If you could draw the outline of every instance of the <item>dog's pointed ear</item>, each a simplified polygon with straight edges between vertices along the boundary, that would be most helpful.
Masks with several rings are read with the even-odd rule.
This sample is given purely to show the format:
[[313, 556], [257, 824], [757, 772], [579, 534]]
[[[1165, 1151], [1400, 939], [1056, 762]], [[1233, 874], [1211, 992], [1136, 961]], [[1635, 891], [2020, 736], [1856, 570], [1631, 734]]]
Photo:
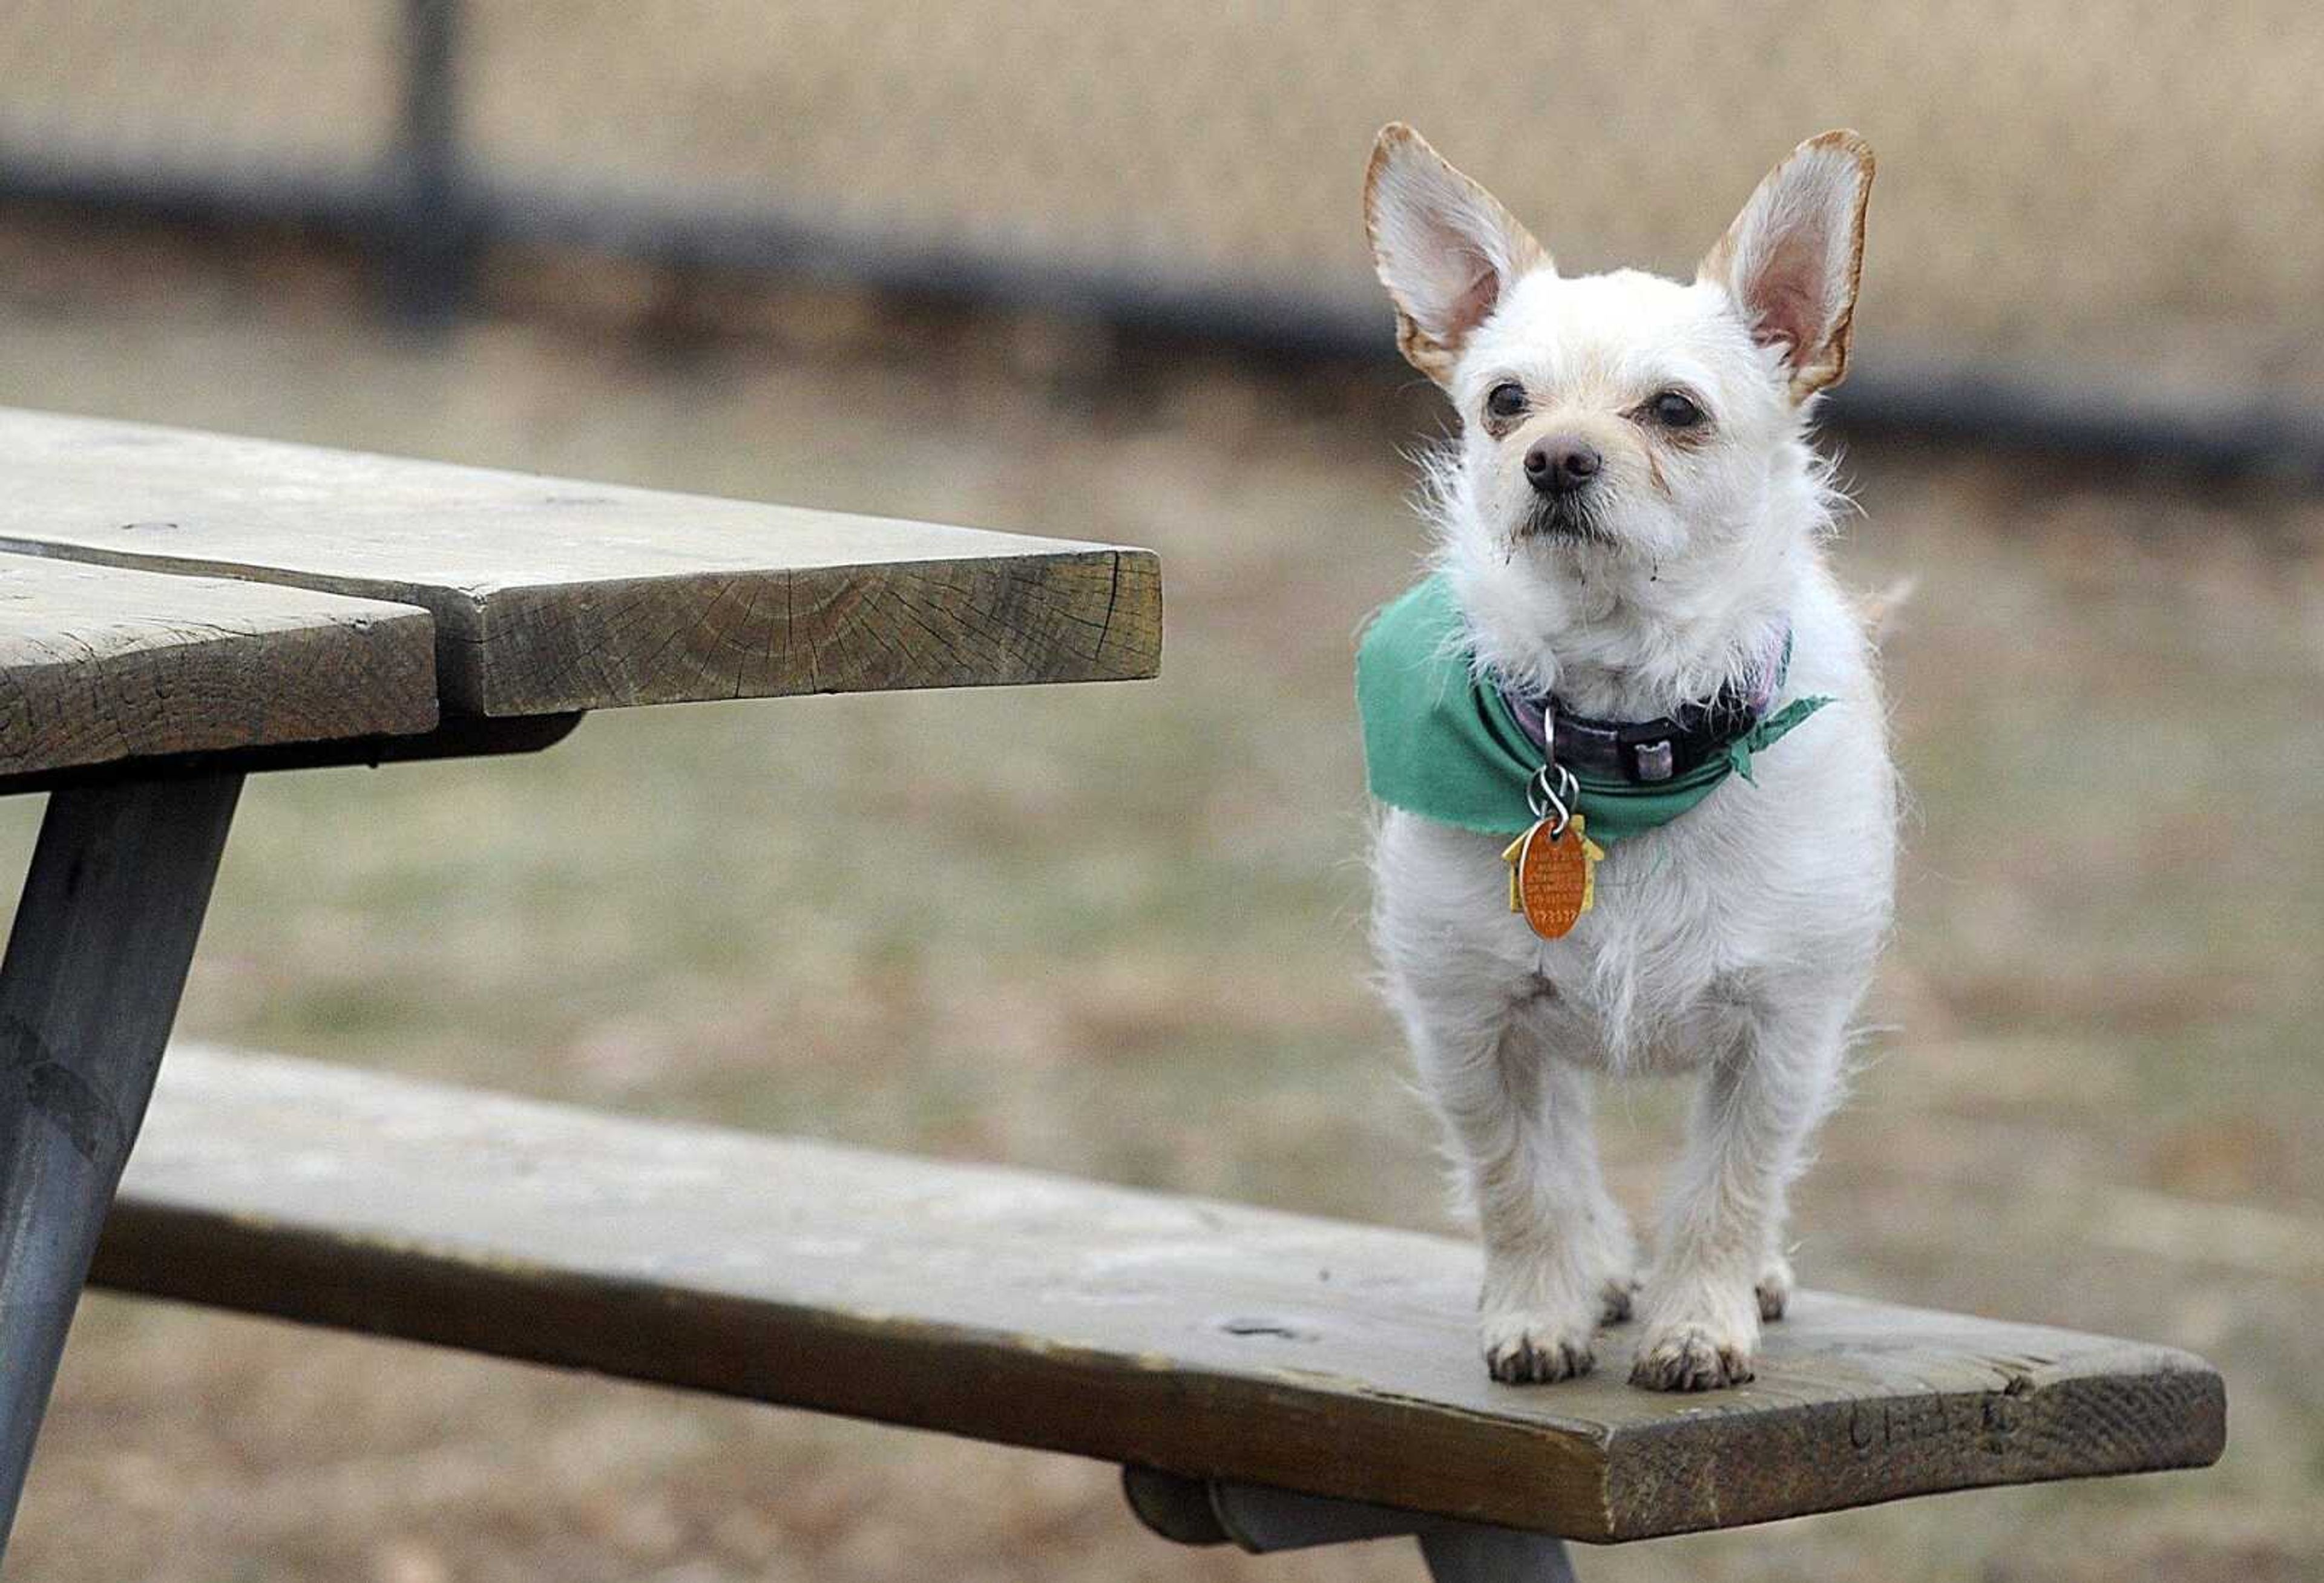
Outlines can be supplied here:
[[1724, 286], [1762, 344], [1781, 348], [1794, 402], [1839, 382], [1847, 371], [1865, 238], [1866, 211], [1876, 164], [1869, 146], [1853, 131], [1830, 131], [1803, 143], [1764, 179], [1722, 239], [1703, 259], [1697, 278]]
[[1409, 362], [1441, 385], [1448, 385], [1463, 341], [1493, 309], [1518, 277], [1534, 269], [1551, 267], [1547, 253], [1491, 195], [1445, 161], [1412, 128], [1393, 122], [1378, 134], [1367, 172], [1365, 192], [1367, 225], [1379, 275], [1397, 308], [1399, 347]]

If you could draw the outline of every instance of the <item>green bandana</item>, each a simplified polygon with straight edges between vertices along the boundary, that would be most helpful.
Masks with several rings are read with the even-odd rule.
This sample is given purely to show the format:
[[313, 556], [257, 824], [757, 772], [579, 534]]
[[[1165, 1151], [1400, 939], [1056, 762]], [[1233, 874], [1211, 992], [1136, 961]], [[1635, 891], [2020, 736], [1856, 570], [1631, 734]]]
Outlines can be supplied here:
[[[1376, 799], [1437, 822], [1494, 835], [1517, 835], [1536, 824], [1526, 787], [1541, 765], [1542, 752], [1518, 723], [1497, 685], [1475, 677], [1463, 620], [1442, 574], [1428, 576], [1379, 612], [1365, 634], [1359, 651], [1356, 683], [1370, 791]], [[1751, 782], [1750, 760], [1831, 699], [1816, 695], [1796, 700], [1735, 740], [1726, 752], [1666, 781], [1643, 786], [1597, 776], [1580, 776], [1579, 806], [1591, 838], [1604, 846], [1664, 825], [1700, 804], [1733, 773]]]

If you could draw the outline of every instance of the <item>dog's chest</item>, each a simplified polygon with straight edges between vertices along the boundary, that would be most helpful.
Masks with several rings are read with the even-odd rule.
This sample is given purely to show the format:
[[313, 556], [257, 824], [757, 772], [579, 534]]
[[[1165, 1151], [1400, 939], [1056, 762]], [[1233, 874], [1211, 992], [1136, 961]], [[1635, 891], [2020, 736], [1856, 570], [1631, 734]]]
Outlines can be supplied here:
[[1735, 901], [1734, 887], [1749, 879], [1730, 871], [1721, 883], [1707, 883], [1669, 842], [1625, 849], [1600, 866], [1592, 907], [1561, 939], [1541, 940], [1518, 918], [1510, 918], [1514, 981], [1508, 987], [1528, 1018], [1622, 1053], [1626, 1063], [1662, 1064], [1655, 1052], [1662, 1047], [1696, 1060], [1732, 1018], [1740, 991], [1736, 967], [1738, 935], [1748, 929]]

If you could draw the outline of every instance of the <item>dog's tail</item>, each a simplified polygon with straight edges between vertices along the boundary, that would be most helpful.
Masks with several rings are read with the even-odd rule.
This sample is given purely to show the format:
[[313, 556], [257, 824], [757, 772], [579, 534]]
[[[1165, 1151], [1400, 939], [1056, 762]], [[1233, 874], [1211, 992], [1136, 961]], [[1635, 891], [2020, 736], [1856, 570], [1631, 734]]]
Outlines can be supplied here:
[[1855, 595], [1853, 600], [1858, 618], [1868, 637], [1877, 641], [1888, 634], [1898, 613], [1910, 600], [1917, 586], [1918, 577], [1907, 574], [1894, 580], [1882, 589]]

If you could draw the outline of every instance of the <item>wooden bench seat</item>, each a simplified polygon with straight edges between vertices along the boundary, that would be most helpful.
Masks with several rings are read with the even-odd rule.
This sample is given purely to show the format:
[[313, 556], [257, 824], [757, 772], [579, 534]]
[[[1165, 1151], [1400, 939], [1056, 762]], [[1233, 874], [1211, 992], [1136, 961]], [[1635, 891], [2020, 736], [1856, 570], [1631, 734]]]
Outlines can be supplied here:
[[98, 1255], [94, 1279], [114, 1288], [1164, 1469], [1604, 1542], [1725, 1526], [1961, 1487], [2209, 1464], [2223, 1443], [2222, 1384], [2200, 1360], [2159, 1347], [1808, 1293], [1770, 1333], [1756, 1383], [1715, 1395], [1660, 1396], [1627, 1386], [1628, 1329], [1609, 1332], [1596, 1376], [1547, 1387], [1489, 1384], [1471, 1348], [1475, 1255], [1460, 1242], [982, 1166], [904, 1159], [816, 1143], [604, 1116], [314, 1063], [181, 1045], [173, 1049]]

